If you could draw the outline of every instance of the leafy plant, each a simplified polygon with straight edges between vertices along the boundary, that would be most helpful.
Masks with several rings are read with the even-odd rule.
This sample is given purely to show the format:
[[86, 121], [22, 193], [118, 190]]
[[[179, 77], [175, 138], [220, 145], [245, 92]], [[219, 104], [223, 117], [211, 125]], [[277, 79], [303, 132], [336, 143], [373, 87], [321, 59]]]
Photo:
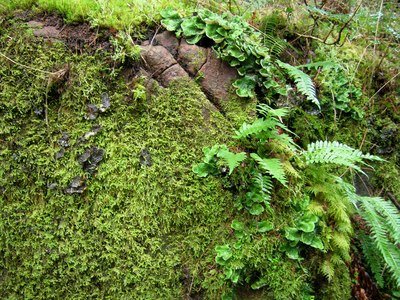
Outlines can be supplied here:
[[233, 84], [236, 89], [236, 94], [240, 97], [255, 97], [255, 89], [257, 86], [264, 90], [269, 96], [280, 95], [286, 95], [286, 80], [283, 74], [283, 70], [287, 71], [291, 77], [295, 80], [299, 92], [303, 94], [311, 101], [319, 107], [319, 103], [316, 95], [315, 88], [310, 77], [298, 69], [278, 60], [275, 56], [279, 55], [284, 49], [285, 42], [271, 35], [262, 33], [254, 29], [240, 17], [227, 14], [218, 15], [206, 9], [196, 11], [196, 15], [190, 17], [182, 18], [173, 10], [167, 10], [162, 13], [163, 18], [162, 23], [167, 30], [175, 31], [178, 37], [183, 35], [189, 44], [194, 44], [206, 37], [212, 40], [215, 44], [213, 48], [219, 57], [237, 69], [239, 74], [242, 78], [237, 79]]
[[[319, 266], [315, 268], [331, 282], [336, 278], [335, 270], [342, 269], [350, 259], [350, 239], [353, 232], [350, 217], [354, 210], [347, 190], [352, 186], [334, 174], [338, 167], [350, 168], [362, 173], [361, 165], [367, 165], [365, 161], [382, 161], [379, 157], [361, 152], [338, 142], [318, 141], [309, 145], [307, 150], [303, 150], [294, 144], [289, 131], [279, 118], [286, 116], [288, 109], [273, 109], [266, 105], [260, 105], [258, 110], [262, 117], [249, 124], [245, 122], [233, 137], [238, 140], [241, 148], [245, 147], [247, 151], [240, 153], [240, 160], [233, 160], [229, 167], [229, 173], [234, 187], [238, 192], [237, 208], [244, 208], [249, 212], [247, 222], [234, 220], [231, 226], [235, 231], [237, 242], [228, 247], [235, 253], [232, 260], [223, 258], [222, 254], [217, 254], [217, 258], [231, 282], [237, 283], [237, 273], [240, 279], [247, 273], [241, 248], [253, 244], [256, 235], [276, 228], [276, 224], [267, 219], [275, 214], [275, 208], [283, 209], [279, 202], [286, 198], [291, 219], [279, 228], [281, 236], [278, 249], [294, 260], [301, 261], [306, 253], [314, 253], [311, 260]], [[391, 258], [391, 271], [397, 262], [391, 240], [399, 237], [395, 230], [399, 224], [393, 210], [388, 211], [387, 207], [381, 207], [379, 211], [374, 212], [372, 220], [382, 222], [389, 218], [386, 231], [382, 232], [382, 224], [375, 225], [372, 237], [387, 259]], [[219, 150], [227, 147], [218, 145], [205, 151], [206, 156], [203, 161], [192, 169], [201, 176], [218, 175], [221, 169], [216, 166], [228, 165], [228, 160], [217, 160]], [[269, 284], [265, 279], [254, 284], [254, 289]], [[203, 173], [204, 163], [211, 172]], [[240, 273], [229, 269], [238, 270], [232, 267], [240, 265]], [[265, 219], [254, 226], [257, 218]], [[258, 226], [262, 230], [256, 231], [250, 229]], [[377, 218], [378, 213], [381, 217]]]

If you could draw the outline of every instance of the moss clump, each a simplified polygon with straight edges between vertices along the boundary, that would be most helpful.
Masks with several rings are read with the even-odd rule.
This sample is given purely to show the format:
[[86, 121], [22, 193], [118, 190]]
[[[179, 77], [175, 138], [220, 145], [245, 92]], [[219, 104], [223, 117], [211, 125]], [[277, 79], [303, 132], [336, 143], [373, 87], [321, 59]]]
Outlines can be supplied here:
[[[32, 71], [1, 58], [0, 105], [0, 255], [1, 283], [0, 294], [2, 298], [47, 299], [55, 298], [80, 299], [94, 298], [135, 299], [177, 299], [190, 294], [202, 293], [204, 298], [217, 299], [224, 284], [218, 274], [210, 272], [214, 265], [214, 246], [226, 237], [224, 224], [230, 212], [232, 197], [215, 179], [198, 179], [191, 171], [191, 166], [200, 159], [202, 147], [210, 143], [225, 142], [229, 125], [218, 113], [204, 113], [211, 111], [208, 101], [196, 85], [189, 82], [178, 82], [156, 94], [133, 101], [126, 83], [117, 75], [111, 76], [107, 53], [76, 56], [65, 50], [63, 43], [38, 42], [22, 25], [8, 24], [0, 40], [0, 51], [12, 59], [33, 68], [53, 73], [68, 64], [69, 71], [63, 81], [49, 85], [49, 74], [38, 71]], [[93, 146], [104, 150], [104, 156], [94, 172], [86, 172], [78, 159]], [[101, 108], [102, 98], [108, 97], [111, 105], [103, 112], [98, 112], [95, 120], [88, 119], [89, 103]], [[66, 190], [77, 176], [85, 187], [82, 193], [67, 194]], [[54, 159], [62, 148], [65, 154], [60, 159]]]

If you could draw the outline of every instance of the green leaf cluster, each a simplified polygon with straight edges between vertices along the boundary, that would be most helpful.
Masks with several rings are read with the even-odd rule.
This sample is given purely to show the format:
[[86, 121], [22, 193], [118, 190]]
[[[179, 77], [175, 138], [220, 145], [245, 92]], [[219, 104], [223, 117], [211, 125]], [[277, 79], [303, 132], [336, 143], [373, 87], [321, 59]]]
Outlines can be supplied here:
[[176, 32], [177, 36], [183, 35], [189, 44], [195, 44], [205, 37], [212, 40], [215, 44], [213, 48], [221, 59], [227, 62], [231, 66], [236, 68], [241, 78], [237, 79], [233, 84], [236, 89], [236, 94], [240, 97], [255, 97], [255, 89], [258, 85], [269, 97], [287, 94], [286, 83], [286, 79], [282, 71], [285, 70], [295, 81], [298, 91], [304, 95], [319, 107], [319, 102], [316, 96], [315, 88], [310, 77], [298, 69], [280, 61], [276, 58], [286, 47], [286, 42], [272, 35], [259, 32], [238, 16], [233, 16], [227, 13], [220, 15], [205, 9], [198, 10], [194, 16], [184, 18], [180, 18], [177, 12], [169, 9], [162, 12], [163, 19], [162, 23], [167, 30]]

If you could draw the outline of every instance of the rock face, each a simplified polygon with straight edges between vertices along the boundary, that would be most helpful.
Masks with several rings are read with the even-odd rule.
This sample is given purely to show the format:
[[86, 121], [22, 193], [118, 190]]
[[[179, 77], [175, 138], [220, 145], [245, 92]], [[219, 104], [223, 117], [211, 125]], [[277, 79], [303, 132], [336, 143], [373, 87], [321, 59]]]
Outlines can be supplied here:
[[168, 50], [173, 56], [176, 56], [178, 49], [179, 45], [179, 41], [172, 32], [167, 31], [163, 31], [165, 32], [158, 34], [155, 36], [155, 40], [157, 44], [162, 46]]
[[[155, 40], [159, 45], [152, 46], [147, 42], [142, 44], [142, 55], [147, 71], [154, 77], [164, 86], [168, 86], [171, 81], [177, 79], [184, 77], [188, 77], [188, 73], [191, 77], [199, 76], [202, 78], [200, 83], [204, 91], [207, 95], [218, 103], [225, 100], [230, 96], [231, 82], [238, 78], [237, 71], [224, 62], [218, 59], [211, 49], [207, 49], [196, 45], [190, 45], [183, 39], [179, 42], [177, 38], [171, 32], [164, 32], [155, 36]], [[173, 58], [176, 54], [177, 59]]]
[[206, 48], [195, 45], [188, 44], [184, 39], [178, 40], [173, 33], [168, 32], [164, 32], [155, 36], [154, 40], [157, 45], [152, 45], [146, 41], [141, 46], [142, 50], [141, 54], [144, 61], [146, 71], [163, 86], [168, 86], [173, 81], [181, 78], [196, 77], [200, 78], [200, 84], [203, 91], [216, 106], [223, 110], [221, 103], [228, 100], [236, 95], [230, 92], [232, 89], [232, 82], [238, 78], [238, 74], [236, 70], [223, 61], [219, 60], [211, 48]]
[[210, 97], [218, 102], [220, 101], [227, 100], [230, 94], [229, 91], [231, 88], [231, 82], [238, 78], [237, 71], [224, 62], [218, 59], [212, 49], [208, 49], [208, 54], [207, 61], [200, 70], [202, 77], [201, 85], [203, 89], [208, 95]]
[[200, 47], [196, 45], [191, 45], [187, 43], [183, 38], [178, 49], [178, 55], [177, 60], [188, 73], [192, 76], [196, 76], [198, 72], [201, 68], [207, 61], [208, 52], [206, 48]]
[[171, 81], [181, 78], [186, 78], [189, 76], [186, 72], [177, 62], [169, 51], [165, 47], [161, 46], [154, 46], [149, 45], [145, 46], [142, 46], [142, 56], [148, 71], [164, 86], [168, 86]]
[[167, 69], [173, 65], [177, 63], [173, 56], [167, 49], [162, 46], [153, 46], [149, 45], [147, 46], [142, 46], [142, 50], [141, 52], [146, 68], [150, 71], [153, 76], [157, 77]]

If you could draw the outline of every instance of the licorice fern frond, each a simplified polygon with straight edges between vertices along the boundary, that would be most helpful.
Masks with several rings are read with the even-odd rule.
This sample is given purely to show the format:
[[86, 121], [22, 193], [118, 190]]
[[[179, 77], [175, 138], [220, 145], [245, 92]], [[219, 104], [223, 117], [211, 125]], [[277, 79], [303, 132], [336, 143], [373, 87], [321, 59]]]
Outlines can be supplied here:
[[361, 241], [361, 246], [364, 257], [372, 272], [374, 276], [376, 282], [380, 288], [384, 288], [384, 279], [382, 275], [383, 273], [384, 267], [384, 263], [381, 256], [379, 255], [379, 251], [376, 247], [374, 242], [373, 242], [372, 238], [366, 235], [362, 235], [360, 239]]
[[[394, 238], [392, 234], [393, 228], [391, 228], [393, 224], [388, 225], [387, 218], [382, 212], [382, 204], [378, 203], [386, 200], [378, 197], [359, 197], [361, 202], [359, 211], [361, 216], [366, 220], [371, 229], [371, 237], [378, 251], [382, 256], [393, 278], [396, 282], [398, 287], [400, 287], [400, 254], [399, 243], [393, 242]], [[392, 210], [385, 210], [385, 214], [391, 214], [391, 218], [397, 222], [400, 218], [400, 214], [398, 212], [394, 214]], [[396, 232], [400, 231], [399, 226], [396, 231]], [[386, 205], [390, 205], [387, 202]]]
[[255, 153], [251, 153], [250, 155], [259, 165], [261, 169], [265, 171], [274, 178], [279, 181], [282, 185], [287, 186], [287, 180], [281, 163], [279, 159], [273, 158], [269, 159], [265, 158], [262, 158]]
[[280, 122], [278, 120], [270, 118], [269, 119], [257, 118], [253, 123], [249, 124], [245, 122], [242, 125], [238, 131], [235, 131], [236, 135], [232, 137], [236, 139], [246, 138], [250, 136], [256, 135], [264, 132], [274, 130], [276, 126], [278, 126]]
[[329, 283], [333, 278], [335, 274], [335, 269], [332, 263], [329, 259], [324, 260], [324, 261], [320, 267], [320, 272], [328, 279]]
[[308, 149], [300, 155], [303, 159], [306, 164], [333, 164], [350, 167], [362, 173], [363, 173], [360, 167], [355, 164], [359, 163], [367, 165], [363, 160], [377, 160], [382, 161], [382, 159], [376, 156], [368, 154], [364, 154], [360, 151], [352, 148], [344, 144], [342, 144], [336, 141], [331, 142], [327, 141], [318, 141], [308, 145]]
[[226, 164], [229, 168], [229, 175], [232, 174], [233, 170], [244, 160], [245, 160], [247, 156], [245, 152], [237, 153], [230, 152], [227, 148], [227, 147], [220, 149], [217, 154], [217, 157], [222, 159]]
[[315, 104], [320, 108], [320, 104], [318, 99], [316, 96], [316, 90], [314, 85], [310, 77], [302, 71], [299, 69], [286, 63], [277, 60], [277, 64], [282, 68], [286, 70], [290, 77], [295, 81], [298, 91], [300, 92], [307, 97], [307, 99], [314, 103]]

